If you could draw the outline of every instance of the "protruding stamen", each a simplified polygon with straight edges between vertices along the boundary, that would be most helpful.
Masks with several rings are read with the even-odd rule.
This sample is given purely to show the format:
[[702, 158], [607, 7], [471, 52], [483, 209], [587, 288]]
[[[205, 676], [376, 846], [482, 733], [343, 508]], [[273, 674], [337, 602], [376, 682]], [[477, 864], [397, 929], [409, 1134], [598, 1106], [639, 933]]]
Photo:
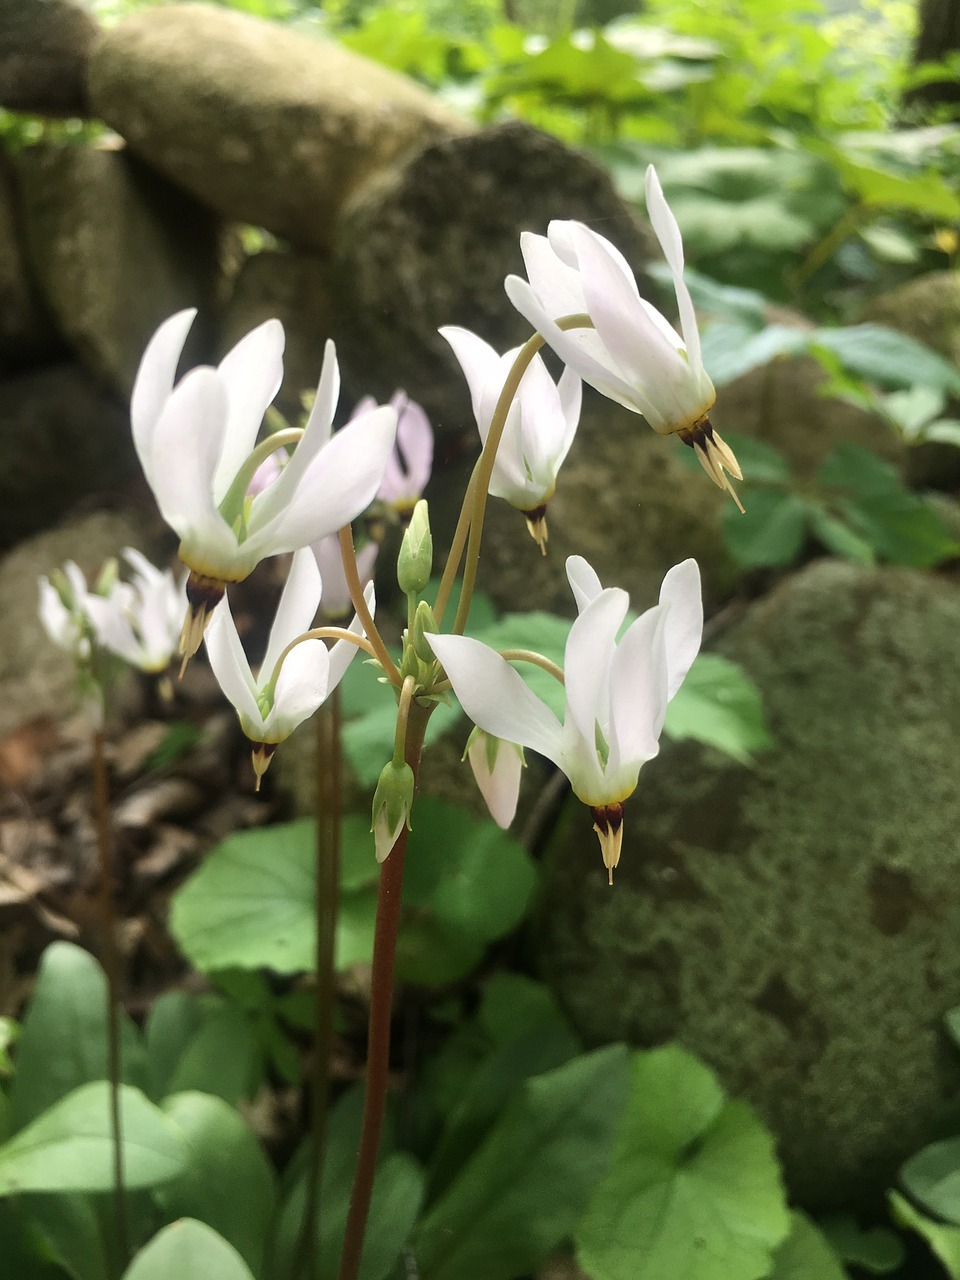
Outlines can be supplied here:
[[259, 792], [263, 776], [269, 767], [276, 750], [277, 743], [255, 743], [251, 755], [252, 763], [256, 778], [255, 790]]
[[609, 885], [613, 885], [613, 870], [618, 865], [621, 853], [623, 830], [623, 805], [620, 801], [608, 805], [591, 806], [591, 813], [594, 819], [594, 830], [598, 835], [604, 864], [608, 870]]
[[677, 433], [682, 441], [693, 449], [704, 470], [716, 485], [730, 494], [742, 514], [744, 509], [726, 473], [733, 475], [735, 479], [742, 480], [742, 472], [735, 456], [730, 448], [715, 430], [706, 416], [692, 427]]
[[181, 679], [189, 660], [199, 649], [210, 615], [225, 593], [226, 585], [224, 581], [191, 571], [187, 579], [186, 592], [188, 607], [180, 637], [179, 650], [183, 659], [180, 671]]
[[547, 555], [547, 544], [549, 535], [546, 517], [547, 504], [542, 504], [536, 508], [523, 512], [527, 527], [529, 532], [539, 547], [542, 555]]

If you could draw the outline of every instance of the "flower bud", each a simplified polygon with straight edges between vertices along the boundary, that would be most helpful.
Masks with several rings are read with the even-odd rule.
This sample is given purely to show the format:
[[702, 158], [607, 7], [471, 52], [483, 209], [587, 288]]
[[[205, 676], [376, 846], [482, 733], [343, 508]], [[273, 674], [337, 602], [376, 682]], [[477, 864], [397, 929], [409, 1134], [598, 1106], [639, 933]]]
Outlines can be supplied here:
[[468, 739], [464, 756], [469, 762], [479, 789], [493, 818], [501, 828], [506, 829], [514, 819], [519, 795], [521, 771], [525, 763], [522, 747], [489, 734], [475, 726]]
[[428, 503], [422, 499], [416, 503], [408, 526], [404, 533], [398, 560], [397, 572], [400, 589], [406, 594], [418, 595], [426, 586], [431, 576], [433, 557], [433, 547], [429, 521]]
[[384, 862], [394, 846], [404, 826], [410, 827], [409, 818], [413, 803], [415, 783], [413, 771], [408, 764], [391, 761], [382, 769], [373, 801], [371, 830], [375, 837], [375, 852], [378, 863]]
[[436, 635], [439, 631], [432, 608], [426, 601], [420, 601], [417, 606], [414, 617], [411, 639], [412, 647], [418, 658], [431, 669], [438, 662], [431, 646], [425, 637], [429, 635]]

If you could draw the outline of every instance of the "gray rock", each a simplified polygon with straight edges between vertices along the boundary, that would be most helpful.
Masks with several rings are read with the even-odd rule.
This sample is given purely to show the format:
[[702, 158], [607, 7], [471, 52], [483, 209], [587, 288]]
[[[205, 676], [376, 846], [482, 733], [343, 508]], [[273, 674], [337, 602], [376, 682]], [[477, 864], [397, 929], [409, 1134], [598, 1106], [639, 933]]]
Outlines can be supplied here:
[[8, 733], [26, 721], [44, 715], [63, 716], [74, 703], [74, 675], [71, 660], [48, 640], [37, 618], [38, 578], [73, 558], [89, 578], [98, 572], [104, 560], [130, 544], [150, 553], [142, 517], [129, 510], [81, 514], [19, 546], [0, 559], [0, 734]]
[[64, 349], [64, 343], [57, 333], [52, 317], [43, 303], [28, 270], [21, 247], [11, 169], [4, 155], [0, 154], [0, 372], [16, 371], [58, 353]]
[[710, 1062], [729, 1089], [753, 1102], [775, 1131], [792, 1190], [806, 1206], [844, 1205], [883, 1191], [903, 1159], [928, 1140], [938, 1110], [960, 1087], [957, 1054], [946, 1045], [940, 1021], [960, 993], [960, 914], [956, 745], [960, 732], [960, 678], [955, 660], [960, 594], [955, 584], [906, 570], [873, 569], [822, 560], [784, 583], [724, 635], [720, 649], [740, 662], [761, 688], [775, 747], [749, 770], [693, 744], [666, 744], [627, 806], [624, 852], [613, 889], [608, 889], [588, 814], [578, 805], [567, 813], [554, 841], [537, 943], [542, 967], [589, 1042], [621, 1038], [645, 1045], [675, 1038]]
[[7, 109], [58, 116], [87, 115], [86, 72], [92, 50], [100, 34], [100, 27], [86, 6], [78, 0], [0, 0], [0, 105]]
[[452, 435], [472, 425], [469, 401], [460, 371], [445, 341], [435, 332], [440, 325], [456, 324], [471, 329], [502, 351], [527, 339], [530, 328], [509, 303], [502, 286], [507, 273], [524, 273], [518, 238], [523, 229], [544, 232], [551, 218], [580, 219], [598, 226], [636, 266], [648, 256], [650, 242], [615, 191], [608, 175], [588, 157], [526, 123], [512, 122], [432, 145], [370, 181], [352, 200], [341, 218], [332, 255], [337, 295], [346, 301], [337, 313], [336, 336], [349, 392], [387, 397], [400, 385], [425, 406], [438, 431]]
[[227, 217], [259, 225], [298, 243], [326, 247], [343, 200], [372, 172], [410, 148], [471, 128], [411, 80], [332, 43], [245, 15], [202, 4], [181, 4], [143, 9], [109, 31], [98, 46], [89, 75], [93, 108], [149, 163]]
[[211, 217], [188, 197], [121, 150], [66, 146], [29, 148], [15, 157], [20, 213], [33, 273], [57, 322], [89, 369], [125, 397], [129, 394], [144, 347], [161, 320], [190, 304], [202, 309], [189, 350], [193, 359], [210, 351], [202, 327], [211, 314], [216, 260], [216, 227]]
[[76, 364], [63, 364], [16, 376], [0, 383], [0, 549], [55, 523], [76, 503], [92, 496], [113, 493], [134, 475], [136, 467], [127, 411], [106, 395], [89, 374]]
[[281, 320], [285, 328], [284, 380], [275, 405], [294, 423], [302, 416], [301, 394], [315, 390], [319, 378], [325, 340], [332, 335], [334, 305], [330, 289], [328, 260], [322, 254], [293, 249], [288, 252], [264, 251], [247, 258], [234, 279], [231, 295], [223, 313], [218, 354], [223, 355], [242, 337], [267, 318], [275, 317]]

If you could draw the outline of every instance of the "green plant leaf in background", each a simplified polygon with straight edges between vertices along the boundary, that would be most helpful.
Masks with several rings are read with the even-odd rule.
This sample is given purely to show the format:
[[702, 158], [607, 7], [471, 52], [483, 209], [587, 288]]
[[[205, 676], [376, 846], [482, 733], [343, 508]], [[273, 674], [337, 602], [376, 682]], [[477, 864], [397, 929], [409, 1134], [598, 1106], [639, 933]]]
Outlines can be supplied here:
[[674, 739], [691, 738], [709, 745], [743, 763], [749, 763], [754, 755], [773, 745], [764, 721], [761, 695], [758, 689], [737, 664], [718, 654], [704, 653], [699, 655], [667, 710], [665, 732]]
[[899, 1171], [898, 1180], [903, 1189], [924, 1213], [960, 1228], [960, 1136], [930, 1144], [908, 1160]]
[[776, 1251], [774, 1268], [769, 1274], [769, 1280], [848, 1280], [848, 1275], [826, 1237], [812, 1220], [804, 1214], [796, 1211], [791, 1214], [791, 1226], [789, 1235]]
[[[103, 971], [92, 955], [71, 943], [61, 941], [51, 944], [43, 954], [33, 995], [17, 1046], [17, 1068], [10, 1094], [8, 1120], [10, 1132], [16, 1132], [79, 1086], [108, 1077], [106, 987]], [[137, 1032], [130, 1019], [121, 1013], [121, 1065], [124, 1082], [139, 1085], [146, 1081], [145, 1055]]]
[[213, 1228], [238, 1251], [255, 1275], [260, 1275], [268, 1228], [274, 1211], [277, 1194], [275, 1174], [259, 1143], [241, 1116], [220, 1098], [197, 1092], [183, 1092], [167, 1099], [162, 1109], [183, 1136], [187, 1160], [184, 1170], [155, 1191], [156, 1198], [169, 1219], [193, 1217]]
[[[109, 1104], [109, 1085], [104, 1080], [79, 1087], [45, 1111], [0, 1148], [0, 1196], [23, 1191], [107, 1191], [114, 1185], [113, 1146]], [[156, 1185], [177, 1175], [184, 1168], [185, 1151], [177, 1130], [137, 1088], [121, 1086], [121, 1110], [125, 1184], [132, 1189]]]
[[170, 1094], [193, 1090], [217, 1096], [232, 1106], [249, 1094], [254, 1067], [255, 1051], [252, 1029], [240, 1009], [215, 996], [199, 996], [175, 991], [167, 993], [154, 1002], [146, 1021], [145, 1034], [150, 1072], [150, 1096], [158, 1103]]
[[254, 1280], [253, 1275], [236, 1250], [207, 1225], [188, 1219], [183, 1219], [164, 1228], [140, 1251], [124, 1274], [123, 1280]]
[[796, 494], [773, 488], [751, 491], [745, 501], [746, 513], [742, 514], [731, 507], [724, 513], [723, 528], [724, 540], [737, 563], [743, 568], [782, 567], [791, 564], [799, 555], [803, 548], [807, 533], [808, 511], [805, 501]]
[[628, 1086], [628, 1054], [621, 1046], [613, 1046], [581, 1057], [526, 1082], [455, 1180], [421, 1221], [414, 1239], [414, 1250], [421, 1273], [433, 1280], [509, 1280], [535, 1269], [551, 1248], [568, 1235], [607, 1166], [614, 1135], [621, 1122]]
[[715, 1077], [704, 1064], [676, 1045], [635, 1054], [631, 1096], [608, 1173], [595, 1189], [583, 1220], [575, 1234], [579, 1262], [595, 1280], [757, 1280], [770, 1272], [774, 1252], [787, 1236], [790, 1225], [772, 1138], [745, 1103], [727, 1100]]
[[960, 1227], [938, 1222], [923, 1215], [905, 1198], [895, 1191], [888, 1192], [892, 1218], [900, 1225], [910, 1229], [922, 1236], [943, 1265], [951, 1280], [960, 1280]]
[[877, 1225], [861, 1228], [853, 1215], [840, 1213], [821, 1218], [818, 1225], [837, 1256], [843, 1261], [875, 1275], [883, 1275], [896, 1270], [903, 1264], [905, 1253], [902, 1237], [891, 1228]]

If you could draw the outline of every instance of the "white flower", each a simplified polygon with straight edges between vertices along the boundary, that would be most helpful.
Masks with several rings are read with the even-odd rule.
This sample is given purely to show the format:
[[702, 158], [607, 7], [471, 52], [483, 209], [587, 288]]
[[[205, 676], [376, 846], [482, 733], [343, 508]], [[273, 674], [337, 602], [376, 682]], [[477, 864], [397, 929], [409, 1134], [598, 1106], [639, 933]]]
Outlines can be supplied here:
[[467, 715], [488, 733], [540, 752], [568, 776], [575, 794], [591, 808], [610, 876], [620, 857], [623, 803], [635, 789], [642, 764], [657, 755], [667, 705], [681, 684], [699, 648], [702, 629], [700, 577], [696, 562], [690, 559], [672, 568], [664, 578], [658, 604], [636, 619], [617, 642], [629, 603], [626, 593], [616, 588], [603, 589], [594, 571], [581, 556], [567, 560], [567, 574], [580, 611], [570, 630], [564, 652], [565, 702], [563, 724], [498, 653], [472, 638], [453, 635], [428, 636]]
[[[546, 533], [545, 506], [555, 491], [558, 471], [567, 455], [578, 426], [582, 395], [581, 377], [569, 365], [555, 384], [540, 356], [535, 356], [523, 375], [509, 410], [493, 468], [488, 492], [507, 501], [526, 515], [531, 533], [545, 553]], [[500, 394], [520, 348], [514, 349], [501, 356], [481, 338], [466, 329], [450, 326], [438, 330], [454, 351], [467, 381], [481, 441], [485, 443]]]
[[[742, 479], [735, 457], [712, 427], [707, 416], [717, 396], [704, 366], [693, 304], [683, 276], [683, 248], [679, 228], [663, 194], [653, 166], [646, 173], [647, 211], [673, 277], [682, 337], [654, 306], [640, 296], [635, 277], [623, 255], [610, 242], [580, 221], [552, 221], [546, 237], [523, 232], [521, 246], [529, 281], [510, 275], [504, 285], [512, 303], [569, 366], [605, 396], [642, 415], [659, 435], [677, 434], [693, 448], [712, 480], [737, 498], [724, 472]], [[561, 317], [586, 313], [594, 326], [562, 330], [556, 322]]]
[[172, 572], [158, 570], [137, 549], [125, 548], [123, 555], [135, 572], [129, 584], [120, 583], [109, 597], [88, 596], [86, 609], [94, 624], [99, 641], [108, 650], [143, 671], [157, 673], [166, 670], [176, 653], [187, 607], [185, 574], [177, 583]]
[[327, 341], [318, 392], [302, 437], [275, 480], [251, 497], [247, 491], [264, 453], [253, 454], [263, 415], [279, 388], [282, 376], [283, 329], [278, 320], [269, 320], [242, 339], [216, 367], [196, 367], [174, 386], [175, 372], [195, 311], [176, 313], [159, 328], [144, 354], [133, 391], [131, 411], [135, 447], [163, 516], [180, 537], [180, 557], [192, 572], [187, 592], [193, 610], [181, 644], [186, 655], [197, 650], [207, 614], [222, 594], [225, 583], [244, 579], [261, 559], [302, 548], [350, 522], [369, 505], [376, 493], [394, 443], [397, 416], [391, 407], [376, 408], [332, 435], [332, 421], [339, 393], [339, 373], [333, 343]]
[[[296, 552], [276, 613], [262, 665], [255, 678], [246, 657], [226, 597], [215, 608], [205, 637], [209, 662], [224, 694], [237, 710], [243, 732], [255, 745], [253, 760], [258, 782], [268, 767], [277, 743], [289, 737], [296, 727], [315, 713], [341, 680], [358, 647], [341, 639], [329, 651], [323, 639], [308, 639], [294, 646], [277, 666], [289, 645], [311, 628], [320, 603], [322, 583], [313, 552], [308, 548]], [[371, 611], [375, 600], [371, 585], [364, 594]], [[355, 617], [349, 629], [359, 635], [363, 629]]]
[[91, 597], [84, 575], [75, 562], [69, 560], [64, 566], [59, 589], [44, 575], [39, 578], [39, 600], [38, 615], [45, 632], [55, 645], [78, 661], [88, 660], [91, 651], [90, 638], [93, 625], [86, 604]]
[[509, 827], [515, 815], [518, 801], [522, 769], [525, 764], [522, 747], [489, 735], [479, 728], [474, 728], [469, 737], [464, 755], [469, 762], [479, 789], [491, 815], [500, 827], [505, 829]]

